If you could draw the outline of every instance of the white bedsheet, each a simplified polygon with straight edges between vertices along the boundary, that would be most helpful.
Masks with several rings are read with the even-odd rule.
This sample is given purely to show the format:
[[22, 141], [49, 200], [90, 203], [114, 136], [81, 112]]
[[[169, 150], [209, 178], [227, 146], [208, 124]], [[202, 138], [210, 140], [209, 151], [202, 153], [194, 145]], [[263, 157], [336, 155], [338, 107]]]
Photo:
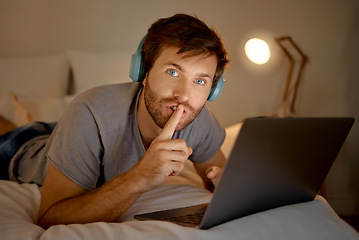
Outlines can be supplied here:
[[141, 221], [133, 220], [133, 214], [206, 202], [210, 200], [211, 194], [199, 186], [201, 182], [188, 164], [180, 177], [170, 177], [166, 184], [143, 195], [120, 220], [125, 222], [113, 223], [106, 223], [78, 224], [53, 226], [46, 231], [40, 227], [34, 224], [39, 206], [41, 189], [36, 184], [20, 184], [8, 181], [0, 181], [0, 239], [14, 239], [18, 240], [25, 239], [47, 239], [51, 240], [60, 239], [84, 239], [88, 240], [127, 239], [181, 239], [185, 240], [194, 239], [204, 239], [208, 240], [215, 239], [244, 239], [248, 240], [255, 239], [273, 239], [277, 240], [292, 239], [332, 239], [341, 240], [348, 239], [352, 240], [359, 239], [358, 233], [336, 215], [324, 198], [318, 196], [314, 201], [277, 208], [231, 221], [208, 230], [199, 230], [181, 226], [171, 223], [156, 221]]

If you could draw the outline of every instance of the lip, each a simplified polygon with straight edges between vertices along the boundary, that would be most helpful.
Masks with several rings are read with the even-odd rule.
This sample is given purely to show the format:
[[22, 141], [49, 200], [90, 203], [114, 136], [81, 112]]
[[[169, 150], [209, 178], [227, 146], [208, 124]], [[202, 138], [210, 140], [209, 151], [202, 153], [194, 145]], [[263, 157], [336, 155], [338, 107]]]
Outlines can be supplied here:
[[171, 109], [175, 111], [176, 111], [178, 106], [173, 105], [175, 106], [170, 106]]
[[[176, 110], [174, 110], [173, 107], [178, 107], [179, 104], [174, 103], [176, 104], [171, 104], [167, 106], [168, 109], [171, 114], [174, 114], [172, 113]], [[185, 107], [183, 105], [184, 109], [183, 111], [182, 118], [186, 113], [187, 115], [187, 111]]]

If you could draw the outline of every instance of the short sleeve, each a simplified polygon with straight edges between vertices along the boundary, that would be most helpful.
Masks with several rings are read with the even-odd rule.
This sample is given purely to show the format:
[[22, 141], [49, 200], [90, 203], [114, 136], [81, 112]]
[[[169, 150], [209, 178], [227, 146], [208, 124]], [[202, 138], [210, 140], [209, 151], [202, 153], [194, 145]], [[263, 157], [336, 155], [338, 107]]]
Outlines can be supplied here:
[[92, 190], [96, 188], [97, 181], [100, 174], [101, 162], [103, 153], [103, 149], [99, 131], [96, 120], [87, 104], [80, 99], [72, 102], [67, 109], [55, 129], [49, 140], [49, 148], [47, 156], [52, 163], [71, 180], [80, 186], [88, 190]]

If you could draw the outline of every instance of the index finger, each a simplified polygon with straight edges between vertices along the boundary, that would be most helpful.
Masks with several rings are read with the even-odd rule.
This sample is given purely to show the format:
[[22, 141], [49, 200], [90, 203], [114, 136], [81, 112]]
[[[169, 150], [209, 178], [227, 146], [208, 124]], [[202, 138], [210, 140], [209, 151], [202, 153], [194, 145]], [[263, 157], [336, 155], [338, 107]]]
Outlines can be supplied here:
[[179, 105], [170, 118], [164, 127], [162, 131], [157, 138], [159, 140], [163, 141], [172, 139], [172, 137], [175, 131], [175, 129], [179, 122], [183, 113], [183, 109], [184, 110], [182, 105]]

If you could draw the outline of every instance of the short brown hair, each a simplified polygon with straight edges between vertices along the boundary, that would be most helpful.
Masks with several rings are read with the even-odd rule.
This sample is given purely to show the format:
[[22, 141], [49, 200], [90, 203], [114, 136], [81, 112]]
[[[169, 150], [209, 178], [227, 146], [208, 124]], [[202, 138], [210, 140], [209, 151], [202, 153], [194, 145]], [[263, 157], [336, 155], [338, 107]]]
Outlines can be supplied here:
[[213, 86], [218, 81], [229, 61], [227, 58], [227, 53], [222, 42], [220, 37], [213, 28], [209, 28], [205, 23], [196, 17], [184, 14], [177, 14], [171, 17], [160, 19], [153, 23], [149, 29], [142, 48], [142, 52], [144, 60], [145, 72], [148, 73], [156, 60], [165, 46], [174, 46], [179, 48], [178, 54], [191, 51], [191, 56], [198, 55], [204, 53], [216, 55], [217, 59], [217, 66], [213, 82]]

